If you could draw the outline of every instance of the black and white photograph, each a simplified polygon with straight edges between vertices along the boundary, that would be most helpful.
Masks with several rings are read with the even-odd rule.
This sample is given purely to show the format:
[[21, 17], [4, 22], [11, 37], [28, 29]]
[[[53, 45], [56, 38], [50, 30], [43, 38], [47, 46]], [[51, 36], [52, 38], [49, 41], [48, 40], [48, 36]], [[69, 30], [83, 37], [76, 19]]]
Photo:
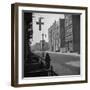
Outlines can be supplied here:
[[53, 5], [33, 4], [15, 3], [17, 4], [12, 5], [12, 37], [12, 51], [11, 55], [12, 60], [11, 65], [12, 85], [15, 86], [26, 86], [33, 85], [31, 86], [40, 85], [50, 85], [59, 84], [78, 83], [82, 83], [87, 82], [87, 7], [66, 6]]
[[63, 14], [63, 13], [58, 14], [60, 13], [55, 14], [55, 13], [30, 12], [31, 11], [25, 12], [23, 10], [23, 17], [24, 35], [23, 33], [24, 37], [24, 77], [36, 77], [53, 76], [57, 76], [74, 75], [80, 75], [80, 14], [73, 14], [67, 13]]

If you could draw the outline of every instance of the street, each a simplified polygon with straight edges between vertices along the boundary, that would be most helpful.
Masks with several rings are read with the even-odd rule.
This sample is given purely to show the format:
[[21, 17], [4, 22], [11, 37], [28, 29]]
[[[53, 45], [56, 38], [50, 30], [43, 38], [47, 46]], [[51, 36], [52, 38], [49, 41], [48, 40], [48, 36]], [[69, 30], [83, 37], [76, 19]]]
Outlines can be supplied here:
[[[48, 51], [44, 52], [44, 54], [47, 53], [49, 53], [51, 60], [51, 66], [53, 67], [53, 71], [59, 76], [70, 75], [80, 75], [80, 55], [72, 53], [67, 53], [53, 52]], [[41, 53], [43, 52], [39, 51], [36, 51], [37, 54], [41, 56], [42, 54]]]

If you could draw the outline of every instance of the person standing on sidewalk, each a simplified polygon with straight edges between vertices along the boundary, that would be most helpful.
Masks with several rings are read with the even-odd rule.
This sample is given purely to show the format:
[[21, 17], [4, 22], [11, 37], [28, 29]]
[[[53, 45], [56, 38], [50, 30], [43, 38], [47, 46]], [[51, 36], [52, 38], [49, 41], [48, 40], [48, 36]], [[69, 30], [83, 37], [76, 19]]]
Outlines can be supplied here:
[[46, 53], [45, 61], [46, 63], [46, 68], [49, 69], [50, 65], [50, 61], [51, 61], [50, 57], [48, 53]]

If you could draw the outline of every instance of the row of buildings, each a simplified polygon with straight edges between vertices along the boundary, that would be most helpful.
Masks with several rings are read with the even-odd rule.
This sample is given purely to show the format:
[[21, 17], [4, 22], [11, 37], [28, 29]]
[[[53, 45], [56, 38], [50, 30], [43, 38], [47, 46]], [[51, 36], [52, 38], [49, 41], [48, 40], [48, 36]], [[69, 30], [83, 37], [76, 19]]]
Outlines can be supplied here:
[[[48, 51], [49, 50], [49, 46], [48, 42], [47, 42], [44, 40], [40, 40], [40, 42], [38, 42], [35, 44], [31, 46], [31, 51]], [[42, 46], [43, 44], [43, 48]]]
[[64, 19], [59, 19], [59, 20], [54, 22], [50, 28], [48, 29], [48, 33], [49, 41], [50, 51], [61, 52], [73, 52], [80, 53], [80, 15], [70, 14], [65, 14], [64, 17]]

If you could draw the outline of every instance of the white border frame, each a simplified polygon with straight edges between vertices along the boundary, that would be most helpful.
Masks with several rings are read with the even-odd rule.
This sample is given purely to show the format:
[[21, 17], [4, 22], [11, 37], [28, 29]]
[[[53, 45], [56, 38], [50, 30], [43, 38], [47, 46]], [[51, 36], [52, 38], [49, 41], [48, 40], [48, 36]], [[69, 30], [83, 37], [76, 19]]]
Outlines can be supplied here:
[[[18, 23], [19, 21], [18, 26], [18, 36], [19, 34], [18, 39], [19, 37], [18, 42], [18, 48], [19, 46], [18, 52], [19, 50], [18, 57], [18, 83], [21, 84], [30, 84], [41, 83], [56, 82], [60, 82], [75, 81], [81, 81], [85, 80], [85, 64], [86, 66], [85, 57], [86, 57], [85, 54], [86, 56], [85, 47], [86, 47], [85, 44], [85, 36], [86, 38], [85, 33], [85, 27], [86, 29], [85, 22], [86, 20], [85, 19], [86, 15], [85, 17], [85, 10], [80, 10], [72, 9], [74, 10], [70, 9], [64, 9], [52, 8], [48, 8], [34, 7], [35, 6], [31, 7], [23, 6], [19, 6], [18, 9]], [[81, 75], [76, 75], [72, 76], [72, 79], [70, 74], [70, 76], [63, 76], [47, 77], [42, 77], [38, 78], [40, 77], [28, 78], [24, 78], [23, 80], [22, 75], [22, 10], [26, 10], [41, 11], [47, 11], [54, 12], [52, 11], [56, 12], [60, 12], [71, 13], [81, 13], [81, 19], [80, 17], [81, 21], [81, 26], [80, 24], [81, 31], [80, 29], [81, 33], [80, 31], [81, 37], [80, 36], [81, 46], [81, 50], [80, 48], [81, 52], [80, 60], [81, 62], [80, 61], [81, 65], [80, 63], [81, 70]]]

